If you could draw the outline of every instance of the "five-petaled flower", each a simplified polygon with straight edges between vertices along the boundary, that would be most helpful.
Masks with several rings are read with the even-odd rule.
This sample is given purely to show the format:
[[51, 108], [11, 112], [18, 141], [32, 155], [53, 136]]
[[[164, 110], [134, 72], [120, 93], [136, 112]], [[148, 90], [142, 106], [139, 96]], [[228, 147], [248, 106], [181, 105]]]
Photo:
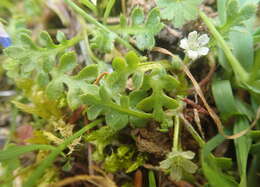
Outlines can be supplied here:
[[184, 49], [186, 54], [190, 59], [195, 60], [200, 57], [208, 54], [209, 50], [209, 48], [204, 46], [209, 42], [209, 38], [207, 34], [202, 34], [200, 37], [199, 34], [198, 35], [197, 31], [194, 31], [190, 33], [189, 32], [188, 38], [185, 38], [180, 41], [180, 47]]

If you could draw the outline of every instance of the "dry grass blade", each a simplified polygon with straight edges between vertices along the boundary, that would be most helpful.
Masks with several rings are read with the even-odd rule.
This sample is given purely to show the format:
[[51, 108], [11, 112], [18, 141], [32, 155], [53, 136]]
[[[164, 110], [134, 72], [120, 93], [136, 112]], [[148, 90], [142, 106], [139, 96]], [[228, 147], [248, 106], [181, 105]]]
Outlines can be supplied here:
[[79, 175], [72, 177], [67, 178], [61, 181], [60, 181], [53, 185], [53, 187], [59, 187], [67, 185], [73, 183], [81, 181], [86, 181], [95, 185], [99, 187], [117, 187], [117, 186], [114, 181], [109, 178], [104, 171], [95, 166], [92, 168], [104, 176], [85, 175]]
[[[198, 94], [206, 108], [209, 113], [211, 117], [214, 121], [218, 129], [219, 133], [228, 139], [235, 139], [240, 137], [244, 135], [250, 131], [256, 124], [257, 122], [260, 118], [260, 106], [258, 109], [255, 120], [252, 123], [249, 128], [246, 129], [236, 134], [230, 136], [225, 134], [224, 131], [223, 125], [218, 116], [209, 105], [206, 100], [202, 91], [198, 83], [193, 76], [186, 65], [182, 64], [183, 70], [187, 76], [188, 76], [192, 83], [197, 94]], [[176, 57], [176, 56], [166, 49], [158, 47], [156, 47], [152, 49], [154, 50], [152, 51], [156, 51], [164, 54], [169, 55], [174, 58]]]
[[110, 179], [108, 177], [98, 176], [82, 175], [78, 175], [76, 176], [67, 178], [53, 185], [53, 187], [59, 187], [63, 186], [80, 181], [86, 181], [95, 185], [99, 187], [117, 187], [115, 183]]

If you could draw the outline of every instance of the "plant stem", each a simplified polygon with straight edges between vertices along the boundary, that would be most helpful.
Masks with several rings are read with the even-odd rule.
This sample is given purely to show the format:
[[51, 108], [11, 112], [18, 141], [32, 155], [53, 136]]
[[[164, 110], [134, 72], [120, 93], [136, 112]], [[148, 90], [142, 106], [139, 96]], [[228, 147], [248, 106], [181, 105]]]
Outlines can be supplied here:
[[106, 8], [104, 15], [104, 18], [103, 19], [105, 24], [106, 24], [108, 16], [110, 15], [111, 10], [113, 7], [115, 3], [115, 0], [109, 0], [109, 1]]
[[39, 165], [33, 173], [29, 178], [23, 185], [23, 187], [32, 187], [36, 186], [37, 182], [44, 173], [47, 168], [51, 166], [57, 156], [74, 140], [79, 137], [87, 131], [101, 123], [102, 120], [96, 120], [89, 124], [84, 127], [78, 131], [68, 138], [47, 156]]
[[184, 126], [187, 130], [198, 143], [200, 147], [204, 147], [202, 146], [206, 143], [205, 142], [200, 136], [190, 123], [186, 120], [182, 114], [181, 113], [180, 117], [184, 123], [185, 124]]
[[115, 33], [108, 29], [107, 27], [100, 23], [94, 18], [88, 14], [74, 3], [70, 0], [64, 0], [65, 4], [66, 3], [74, 10], [83, 17], [89, 22], [95, 25], [104, 31], [112, 34], [116, 36], [116, 40], [121, 44], [127, 48], [134, 51], [139, 54], [137, 50], [126, 41], [119, 36]]
[[[80, 33], [78, 34], [69, 40], [68, 41], [65, 45], [63, 44], [59, 44], [60, 47], [57, 48], [58, 51], [62, 51], [66, 49], [75, 45], [83, 39], [82, 33]], [[53, 50], [52, 48], [51, 50]]]
[[96, 63], [97, 63], [97, 64], [101, 62], [101, 60], [96, 57], [91, 48], [89, 43], [88, 34], [90, 33], [88, 33], [90, 29], [88, 27], [87, 29], [87, 24], [85, 23], [83, 18], [81, 16], [81, 19], [80, 19], [82, 27], [84, 28], [83, 33], [84, 37], [84, 41], [86, 48], [86, 54], [87, 52], [86, 56], [87, 54], [90, 58], [92, 60]]
[[161, 60], [159, 61], [153, 61], [141, 63], [139, 64], [139, 68], [143, 71], [147, 71], [152, 69], [159, 68], [171, 69], [172, 67], [172, 65], [166, 60]]
[[229, 62], [232, 67], [237, 79], [242, 81], [243, 82], [247, 82], [249, 79], [249, 75], [241, 65], [234, 55], [232, 53], [230, 49], [225, 41], [221, 35], [217, 30], [209, 18], [201, 11], [199, 13], [202, 19], [207, 26], [211, 33], [217, 41], [224, 52], [229, 61]]
[[178, 150], [179, 140], [180, 127], [180, 123], [179, 116], [175, 116], [175, 120], [174, 131], [173, 148], [173, 149], [177, 151]]
[[152, 114], [139, 111], [131, 110], [127, 108], [124, 108], [119, 105], [113, 103], [109, 103], [107, 104], [103, 104], [106, 105], [108, 107], [109, 107], [120, 112], [133, 116], [140, 118], [147, 119], [152, 118]]
[[88, 0], [81, 0], [79, 1], [90, 9], [96, 14], [98, 13], [98, 11], [95, 5]]
[[121, 0], [121, 6], [123, 15], [126, 15], [126, 1], [125, 0]]

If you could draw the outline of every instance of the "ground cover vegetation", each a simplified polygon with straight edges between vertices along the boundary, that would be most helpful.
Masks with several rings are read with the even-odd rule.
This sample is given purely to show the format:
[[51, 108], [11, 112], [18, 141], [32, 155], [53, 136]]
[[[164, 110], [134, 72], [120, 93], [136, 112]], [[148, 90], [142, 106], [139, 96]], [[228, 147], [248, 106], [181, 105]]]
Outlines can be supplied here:
[[0, 185], [4, 187], [63, 186], [138, 187], [196, 186], [251, 187], [258, 186], [260, 166], [260, 37], [259, 0], [109, 0], [0, 0], [0, 82]]

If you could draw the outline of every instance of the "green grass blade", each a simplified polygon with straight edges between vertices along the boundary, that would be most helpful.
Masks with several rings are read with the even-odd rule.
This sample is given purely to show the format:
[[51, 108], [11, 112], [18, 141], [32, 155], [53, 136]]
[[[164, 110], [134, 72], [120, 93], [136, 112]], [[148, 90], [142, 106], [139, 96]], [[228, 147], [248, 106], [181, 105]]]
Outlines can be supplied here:
[[107, 21], [107, 17], [108, 18], [113, 7], [115, 3], [115, 0], [109, 0], [109, 1], [104, 14], [104, 23], [108, 22]]
[[245, 70], [250, 71], [254, 62], [254, 52], [253, 41], [253, 37], [251, 33], [245, 29], [239, 29], [241, 30], [231, 31], [229, 34], [230, 42], [232, 46], [232, 51], [238, 60]]
[[[236, 152], [237, 162], [239, 170], [241, 180], [239, 186], [242, 187], [246, 187], [247, 185], [247, 167], [248, 155], [251, 147], [252, 141], [252, 140], [248, 134], [245, 135], [240, 137], [234, 140]], [[240, 117], [234, 126], [234, 133], [237, 133], [243, 130], [248, 128], [250, 125], [247, 119]]]
[[227, 0], [218, 0], [217, 3], [217, 7], [219, 18], [221, 22], [221, 24], [225, 24], [226, 20], [226, 4]]
[[154, 172], [150, 170], [148, 174], [149, 180], [149, 187], [156, 187], [156, 181], [155, 177]]
[[[237, 186], [237, 184], [233, 178], [233, 177], [230, 176], [225, 174], [222, 170], [223, 168], [220, 167], [221, 165], [217, 159], [211, 154], [211, 151], [214, 149], [226, 139], [221, 135], [219, 134], [213, 138], [207, 143], [204, 146], [201, 153], [202, 170], [210, 185], [210, 186], [215, 187], [223, 186], [228, 187], [232, 187]], [[223, 160], [226, 162], [228, 162], [228, 160]]]
[[221, 114], [224, 120], [235, 114], [237, 114], [237, 110], [235, 100], [232, 91], [231, 85], [229, 80], [220, 80], [222, 81], [217, 81], [213, 82], [212, 87], [212, 91], [214, 99], [216, 103], [217, 107]]
[[98, 13], [98, 11], [96, 7], [93, 3], [88, 0], [80, 0], [80, 3], [84, 4], [86, 6], [96, 14]]
[[7, 150], [0, 151], [0, 161], [2, 161], [12, 159], [28, 152], [30, 152], [38, 150], [54, 150], [55, 148], [55, 147], [48, 145], [26, 145], [24, 146], [12, 146], [6, 149]]
[[217, 135], [210, 140], [203, 146], [202, 153], [204, 156], [208, 156], [212, 150], [216, 148], [219, 145], [225, 140], [225, 137], [220, 134]]

